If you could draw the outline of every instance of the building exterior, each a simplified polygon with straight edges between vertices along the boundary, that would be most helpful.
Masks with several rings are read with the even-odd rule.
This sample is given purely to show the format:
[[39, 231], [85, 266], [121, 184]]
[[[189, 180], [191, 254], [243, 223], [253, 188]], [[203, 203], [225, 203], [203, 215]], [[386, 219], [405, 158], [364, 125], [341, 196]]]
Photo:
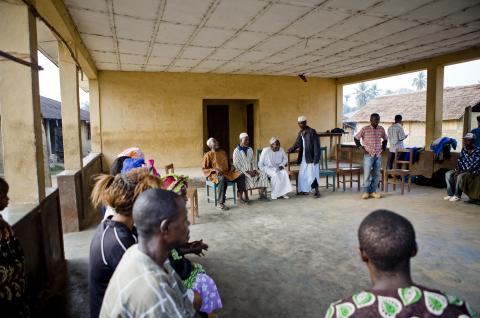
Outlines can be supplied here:
[[[403, 118], [403, 125], [405, 132], [409, 135], [405, 142], [406, 146], [414, 146], [421, 147], [425, 146], [426, 96], [426, 91], [421, 91], [412, 93], [404, 94], [381, 96], [371, 100], [360, 110], [348, 119], [348, 121], [357, 123], [357, 131], [369, 124], [370, 113], [378, 113], [381, 117], [381, 124], [387, 129], [394, 121], [395, 115], [400, 114]], [[465, 109], [468, 107], [478, 107], [480, 104], [480, 84], [475, 85], [463, 86], [448, 88], [444, 89], [443, 104], [442, 136], [447, 136], [456, 139], [461, 145], [461, 139], [464, 132], [464, 121]]]

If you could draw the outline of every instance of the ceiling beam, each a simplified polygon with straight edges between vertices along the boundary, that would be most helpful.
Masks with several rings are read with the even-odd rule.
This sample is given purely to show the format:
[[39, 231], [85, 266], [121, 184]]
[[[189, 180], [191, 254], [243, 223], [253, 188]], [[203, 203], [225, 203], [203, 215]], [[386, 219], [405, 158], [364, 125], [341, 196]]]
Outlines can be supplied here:
[[83, 42], [79, 33], [63, 1], [59, 0], [43, 0], [41, 1], [35, 1], [29, 2], [37, 11], [40, 16], [54, 28], [63, 39], [74, 54], [79, 66], [89, 79], [97, 79], [97, 70], [88, 50]]
[[480, 59], [480, 46], [472, 48], [434, 57], [419, 60], [399, 65], [376, 70], [355, 75], [336, 78], [336, 83], [340, 85], [352, 84], [360, 82], [383, 78], [416, 71], [423, 70], [429, 67], [442, 66], [470, 61], [471, 60]]

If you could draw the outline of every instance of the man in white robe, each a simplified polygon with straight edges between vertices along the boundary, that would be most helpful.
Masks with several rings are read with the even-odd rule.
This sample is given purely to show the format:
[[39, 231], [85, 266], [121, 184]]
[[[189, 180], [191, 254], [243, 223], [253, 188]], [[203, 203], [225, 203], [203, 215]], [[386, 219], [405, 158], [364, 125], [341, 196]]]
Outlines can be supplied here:
[[307, 120], [305, 116], [298, 117], [298, 126], [301, 129], [293, 146], [287, 151], [290, 153], [298, 149], [299, 149], [299, 154], [297, 163], [300, 164], [300, 169], [297, 184], [297, 191], [299, 195], [306, 195], [311, 192], [311, 188], [315, 190], [315, 197], [320, 197], [319, 189], [320, 177], [319, 163], [320, 159], [320, 144], [318, 135], [315, 129], [312, 128], [307, 125]]
[[287, 156], [284, 150], [280, 147], [280, 143], [278, 139], [273, 136], [270, 140], [270, 147], [267, 147], [262, 150], [258, 164], [259, 169], [265, 173], [270, 177], [271, 185], [271, 198], [274, 200], [280, 197], [286, 199], [290, 198], [286, 194], [292, 191], [292, 187], [290, 181], [288, 173], [285, 168], [288, 160]]

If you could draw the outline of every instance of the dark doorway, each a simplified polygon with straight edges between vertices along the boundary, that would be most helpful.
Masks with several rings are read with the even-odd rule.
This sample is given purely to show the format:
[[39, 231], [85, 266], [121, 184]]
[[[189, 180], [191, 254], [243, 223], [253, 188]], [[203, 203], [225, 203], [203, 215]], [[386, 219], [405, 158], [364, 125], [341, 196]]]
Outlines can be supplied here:
[[229, 133], [229, 109], [228, 105], [207, 105], [207, 128], [208, 138], [212, 137], [218, 140], [221, 148], [227, 152], [227, 154], [230, 154]]
[[255, 144], [254, 141], [254, 105], [252, 104], [248, 104], [246, 105], [247, 125], [247, 133], [249, 136], [249, 143], [253, 150], [253, 148]]

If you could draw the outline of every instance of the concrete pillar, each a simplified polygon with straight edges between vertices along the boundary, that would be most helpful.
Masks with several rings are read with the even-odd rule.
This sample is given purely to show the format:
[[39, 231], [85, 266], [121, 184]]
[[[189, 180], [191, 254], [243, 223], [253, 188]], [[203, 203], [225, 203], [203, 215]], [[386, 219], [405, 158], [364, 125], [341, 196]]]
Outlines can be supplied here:
[[435, 66], [427, 68], [427, 79], [426, 102], [426, 131], [425, 146], [427, 147], [437, 138], [441, 137], [442, 133], [443, 102], [444, 69], [444, 66]]
[[[0, 58], [0, 105], [2, 126], [4, 165], [5, 178], [10, 185], [9, 197], [12, 203], [35, 203], [41, 201], [45, 198], [45, 180], [40, 107], [38, 71], [32, 68], [4, 58]], [[37, 64], [37, 43], [36, 20], [23, 3], [11, 1], [11, 2], [0, 1], [0, 48], [8, 53], [26, 61]]]
[[90, 118], [91, 140], [91, 151], [94, 153], [102, 153], [101, 123], [100, 98], [99, 88], [99, 84], [97, 79], [89, 79], [90, 114]]
[[82, 167], [82, 149], [79, 100], [79, 91], [77, 67], [68, 50], [62, 42], [59, 42], [59, 66], [61, 93], [62, 132], [63, 136], [64, 156], [65, 170], [80, 170]]
[[337, 84], [336, 87], [336, 127], [342, 128], [343, 122], [343, 85]]

